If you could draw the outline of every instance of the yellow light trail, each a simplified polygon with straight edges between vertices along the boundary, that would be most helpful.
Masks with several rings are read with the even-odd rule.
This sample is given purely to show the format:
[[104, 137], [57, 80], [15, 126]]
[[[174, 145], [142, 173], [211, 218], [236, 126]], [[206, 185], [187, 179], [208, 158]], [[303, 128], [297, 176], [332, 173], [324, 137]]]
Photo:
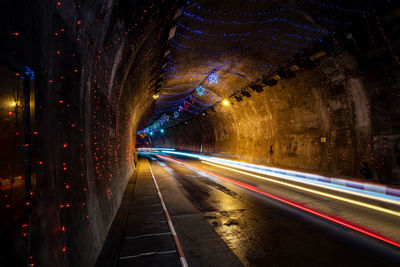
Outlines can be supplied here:
[[[379, 201], [388, 203], [396, 205], [400, 205], [400, 201], [391, 199], [368, 194], [339, 188], [318, 183], [314, 183], [309, 181], [301, 180], [296, 180], [289, 178], [280, 176], [276, 176], [282, 179], [289, 180], [308, 185], [322, 188], [343, 193], [354, 195]], [[231, 163], [228, 163], [223, 166], [228, 166], [246, 170], [246, 167], [238, 166], [231, 166], [235, 164], [234, 163], [230, 164]], [[259, 173], [259, 172], [256, 168], [253, 172]], [[247, 162], [238, 161], [237, 162], [245, 163]], [[269, 175], [274, 177], [274, 174]], [[211, 161], [209, 162], [213, 162], [215, 161]], [[222, 164], [224, 163], [220, 163], [218, 164]]]
[[304, 191], [320, 195], [331, 198], [363, 207], [372, 209], [385, 213], [400, 217], [400, 212], [398, 212], [388, 209], [380, 207], [370, 204], [342, 197], [335, 195], [304, 187], [285, 182], [269, 178], [254, 174], [242, 171], [212, 163], [205, 161], [201, 161], [204, 163], [215, 166], [221, 168], [229, 170], [257, 178], [271, 182], [298, 189]]

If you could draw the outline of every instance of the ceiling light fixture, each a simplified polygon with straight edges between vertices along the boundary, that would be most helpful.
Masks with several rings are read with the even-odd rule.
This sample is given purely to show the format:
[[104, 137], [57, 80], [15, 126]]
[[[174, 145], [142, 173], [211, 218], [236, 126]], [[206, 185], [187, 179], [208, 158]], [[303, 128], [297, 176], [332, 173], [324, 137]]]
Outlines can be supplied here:
[[229, 100], [225, 99], [222, 101], [222, 104], [225, 106], [230, 106], [230, 104]]

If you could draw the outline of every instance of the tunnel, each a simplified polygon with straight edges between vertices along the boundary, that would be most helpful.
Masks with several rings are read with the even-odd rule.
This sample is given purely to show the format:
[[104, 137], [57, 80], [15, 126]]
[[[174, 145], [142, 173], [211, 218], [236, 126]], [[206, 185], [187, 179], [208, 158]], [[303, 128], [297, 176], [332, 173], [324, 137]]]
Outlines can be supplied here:
[[400, 4], [394, 0], [188, 0], [59, 0], [23, 1], [3, 0], [0, 4], [0, 87], [1, 98], [0, 207], [0, 266], [400, 266]]

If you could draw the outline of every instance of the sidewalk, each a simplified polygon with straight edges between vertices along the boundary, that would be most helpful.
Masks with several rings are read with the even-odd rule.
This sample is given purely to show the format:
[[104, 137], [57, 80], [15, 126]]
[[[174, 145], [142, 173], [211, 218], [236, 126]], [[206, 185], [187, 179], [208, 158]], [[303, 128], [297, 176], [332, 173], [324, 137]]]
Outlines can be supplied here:
[[[138, 166], [138, 171], [136, 181], [134, 188], [126, 193], [127, 197], [133, 193], [133, 197], [128, 206], [122, 226], [120, 221], [119, 229], [123, 228], [123, 232], [122, 237], [119, 242], [119, 248], [112, 245], [111, 239], [112, 231], [110, 232], [96, 266], [105, 266], [102, 257], [110, 263], [109, 257], [118, 257], [113, 262], [112, 266], [181, 266], [180, 263], [176, 245], [167, 220], [150, 171], [147, 159], [140, 159]], [[118, 256], [110, 252], [110, 250], [118, 250]], [[113, 225], [114, 228], [119, 226]]]

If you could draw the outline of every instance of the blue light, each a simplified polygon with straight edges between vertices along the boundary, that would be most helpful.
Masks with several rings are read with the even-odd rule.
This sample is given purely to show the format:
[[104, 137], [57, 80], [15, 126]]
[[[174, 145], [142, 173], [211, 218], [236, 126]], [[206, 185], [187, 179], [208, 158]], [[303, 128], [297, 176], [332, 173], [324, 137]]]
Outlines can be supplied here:
[[161, 129], [160, 132], [163, 133], [164, 133], [164, 129]]
[[177, 119], [179, 117], [179, 113], [180, 112], [176, 111], [174, 113], [174, 119]]
[[208, 82], [211, 84], [216, 83], [217, 85], [218, 81], [218, 75], [214, 73], [212, 73], [208, 78]]
[[30, 76], [30, 80], [34, 80], [35, 76], [35, 75], [34, 71], [29, 68], [28, 66], [24, 66], [25, 68], [25, 73], [29, 78]]
[[153, 132], [148, 133], [151, 135], [149, 136], [153, 136]]
[[201, 96], [203, 95], [205, 91], [203, 87], [200, 85], [196, 88], [196, 90], [198, 95]]

